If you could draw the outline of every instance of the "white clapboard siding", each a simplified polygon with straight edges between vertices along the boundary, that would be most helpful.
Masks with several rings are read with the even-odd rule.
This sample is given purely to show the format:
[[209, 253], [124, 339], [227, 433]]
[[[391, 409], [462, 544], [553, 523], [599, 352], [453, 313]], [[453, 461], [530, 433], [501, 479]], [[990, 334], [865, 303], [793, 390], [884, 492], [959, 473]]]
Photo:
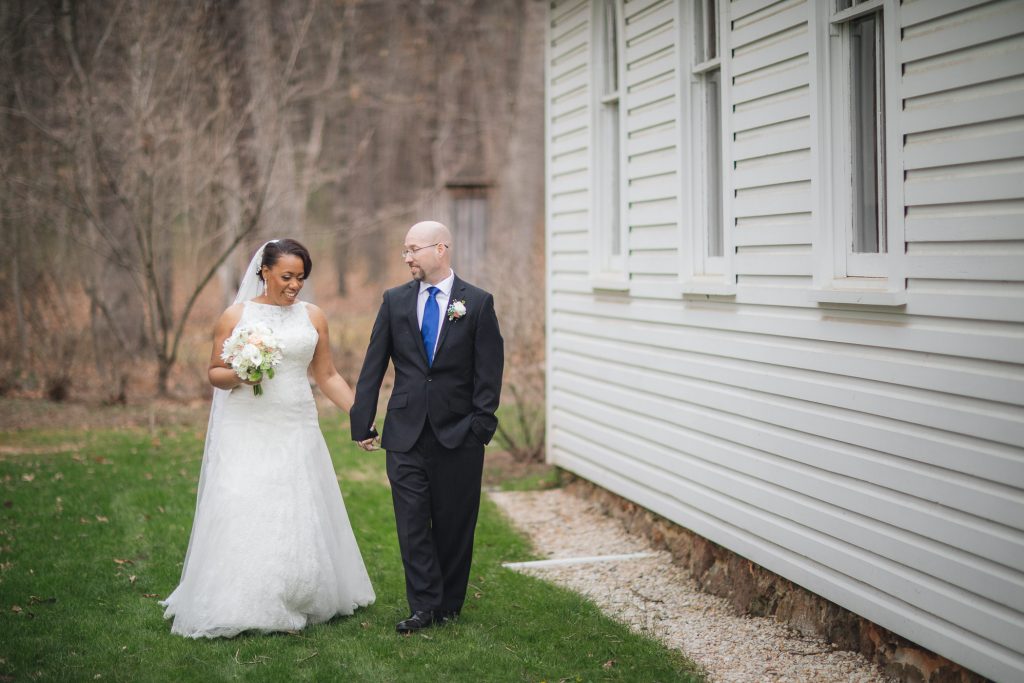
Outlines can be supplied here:
[[[731, 15], [734, 28], [729, 38], [732, 49], [732, 126], [733, 134], [732, 155], [734, 200], [732, 206], [734, 241], [737, 250], [732, 262], [734, 271], [739, 276], [810, 276], [814, 270], [811, 245], [810, 217], [815, 201], [811, 188], [812, 169], [809, 83], [811, 74], [808, 10], [804, 2], [790, 1], [741, 6], [742, 16]], [[736, 226], [753, 224], [779, 216], [786, 217], [783, 224], [803, 223], [808, 229], [790, 230], [782, 241], [743, 242], [749, 231], [739, 230]]]
[[547, 80], [546, 89], [548, 169], [548, 222], [549, 226], [548, 251], [553, 276], [579, 276], [589, 271], [590, 169], [590, 95], [589, 82], [590, 52], [590, 6], [588, 0], [567, 0], [552, 5], [547, 45]]
[[1024, 300], [1019, 283], [1024, 283], [1024, 87], [1024, 7], [1016, 0], [976, 3], [932, 3], [917, 1], [901, 8], [906, 25], [899, 50], [904, 66], [904, 114], [906, 130], [904, 149], [907, 259], [906, 270], [910, 309], [933, 315], [945, 309], [987, 315], [1002, 314], [1002, 320], [1024, 321]]
[[625, 116], [626, 221], [629, 227], [627, 267], [630, 273], [632, 291], [646, 291], [650, 297], [676, 299], [679, 261], [676, 199], [679, 191], [678, 153], [675, 130], [678, 117], [679, 102], [675, 87], [679, 55], [676, 47], [677, 9], [673, 0], [634, 0], [624, 4], [625, 43], [624, 60], [626, 86], [622, 105]]
[[819, 304], [810, 298], [822, 221], [816, 125], [820, 100], [816, 0], [723, 0], [723, 83], [731, 247], [726, 257], [735, 279], [735, 294], [681, 294], [691, 208], [687, 206], [682, 143], [692, 128], [679, 94], [688, 68], [684, 0], [623, 0], [622, 217], [627, 228], [626, 289], [609, 289], [592, 280], [592, 71], [591, 0], [563, 0], [550, 3], [546, 80], [548, 455], [550, 461], [636, 502], [925, 647], [997, 681], [1024, 681], [1024, 3], [1017, 0], [903, 0], [886, 19], [897, 22], [900, 106], [895, 139], [901, 141], [905, 248], [899, 262], [907, 293], [905, 306]]
[[[600, 439], [605, 445], [626, 444], [641, 438], [651, 443], [638, 457], [663, 470], [666, 476], [684, 477], [725, 495], [752, 500], [755, 489], [787, 489], [783, 496], [758, 496], [767, 510], [802, 523], [800, 511], [814, 511], [822, 517], [817, 526], [831, 535], [897, 561], [909, 549], [915, 554], [914, 566], [944, 581], [957, 584], [993, 602], [1024, 608], [1024, 587], [1018, 575], [996, 562], [978, 563], [975, 556], [962, 547], [949, 545], [950, 539], [965, 538], [968, 546], [982, 549], [987, 543], [996, 553], [1006, 540], [998, 535], [976, 538], [970, 526], [957, 520], [937, 539], [914, 532], [914, 528], [928, 531], [948, 515], [942, 506], [893, 494], [889, 487], [869, 485], [808, 463], [775, 457], [754, 446], [709, 439], [697, 411], [687, 421], [700, 425], [699, 429], [671, 423], [634, 411], [634, 421], [624, 428], [612, 427], [620, 416], [619, 412], [590, 397], [614, 393], [621, 387], [613, 387], [611, 392], [582, 393], [600, 383], [581, 378], [573, 383], [575, 391], [567, 390], [561, 403], [565, 429], [583, 434], [594, 433], [588, 428], [593, 416], [602, 415], [612, 421], [602, 424], [614, 433]], [[805, 490], [817, 491], [818, 497], [804, 494]], [[631, 396], [628, 386], [619, 398]], [[648, 397], [640, 396], [641, 406]]]

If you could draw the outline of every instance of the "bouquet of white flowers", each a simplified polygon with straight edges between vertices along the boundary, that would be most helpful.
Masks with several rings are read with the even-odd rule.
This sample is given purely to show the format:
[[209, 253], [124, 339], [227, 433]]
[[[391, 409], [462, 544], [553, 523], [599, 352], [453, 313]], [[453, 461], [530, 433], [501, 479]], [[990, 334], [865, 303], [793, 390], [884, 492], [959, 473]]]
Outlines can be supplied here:
[[[228, 363], [241, 379], [256, 382], [262, 381], [264, 374], [268, 380], [274, 378], [274, 368], [281, 362], [283, 346], [267, 325], [257, 323], [250, 326], [237, 328], [223, 343], [221, 358]], [[254, 384], [253, 388], [254, 396], [262, 395], [263, 391], [261, 384]]]

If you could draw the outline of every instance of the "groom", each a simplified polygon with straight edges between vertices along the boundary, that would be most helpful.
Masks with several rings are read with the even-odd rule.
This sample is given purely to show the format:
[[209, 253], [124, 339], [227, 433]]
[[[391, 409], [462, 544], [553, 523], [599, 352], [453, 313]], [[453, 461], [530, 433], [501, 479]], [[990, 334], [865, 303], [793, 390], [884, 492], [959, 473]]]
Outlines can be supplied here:
[[374, 450], [377, 433], [374, 424], [380, 387], [390, 359], [395, 369], [395, 384], [388, 404], [382, 440], [390, 482], [411, 616], [397, 624], [398, 633], [409, 633], [458, 616], [464, 602], [470, 571], [474, 535], [480, 499], [484, 449], [496, 430], [503, 366], [503, 344], [491, 294], [459, 279], [450, 267], [451, 232], [442, 224], [431, 220], [414, 224], [407, 234], [402, 254], [414, 280], [386, 291], [373, 328], [350, 414], [352, 437], [365, 450]]

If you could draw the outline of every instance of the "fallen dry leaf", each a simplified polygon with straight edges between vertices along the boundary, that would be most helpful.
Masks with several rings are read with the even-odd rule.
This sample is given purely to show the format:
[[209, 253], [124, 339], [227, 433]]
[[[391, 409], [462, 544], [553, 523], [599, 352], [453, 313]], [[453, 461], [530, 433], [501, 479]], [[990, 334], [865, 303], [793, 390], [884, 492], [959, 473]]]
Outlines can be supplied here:
[[160, 594], [150, 593], [144, 593], [141, 597], [148, 598], [158, 598]]
[[95, 515], [97, 522], [102, 523], [109, 523], [109, 521], [108, 517], [100, 515]]
[[602, 664], [602, 668], [606, 669], [610, 669], [614, 667], [616, 663], [616, 660], [612, 659], [613, 660], [609, 660]]
[[114, 562], [119, 565], [132, 565], [135, 563], [129, 559], [125, 559], [113, 558]]
[[14, 605], [11, 607], [11, 611], [15, 613], [21, 613], [24, 609], [18, 605]]
[[22, 480], [26, 482], [31, 482], [35, 479], [35, 475], [31, 473], [27, 473], [22, 475]]

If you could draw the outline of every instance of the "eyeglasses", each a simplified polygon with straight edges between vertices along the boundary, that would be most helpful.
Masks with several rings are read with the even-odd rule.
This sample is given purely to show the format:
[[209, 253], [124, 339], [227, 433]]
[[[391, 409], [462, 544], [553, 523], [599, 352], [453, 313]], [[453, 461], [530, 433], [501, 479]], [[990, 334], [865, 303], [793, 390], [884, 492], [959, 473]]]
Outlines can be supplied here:
[[407, 258], [421, 250], [425, 249], [439, 245], [444, 245], [447, 249], [448, 245], [442, 242], [432, 244], [418, 247], [413, 247], [408, 249], [404, 249], [401, 253], [403, 259]]

